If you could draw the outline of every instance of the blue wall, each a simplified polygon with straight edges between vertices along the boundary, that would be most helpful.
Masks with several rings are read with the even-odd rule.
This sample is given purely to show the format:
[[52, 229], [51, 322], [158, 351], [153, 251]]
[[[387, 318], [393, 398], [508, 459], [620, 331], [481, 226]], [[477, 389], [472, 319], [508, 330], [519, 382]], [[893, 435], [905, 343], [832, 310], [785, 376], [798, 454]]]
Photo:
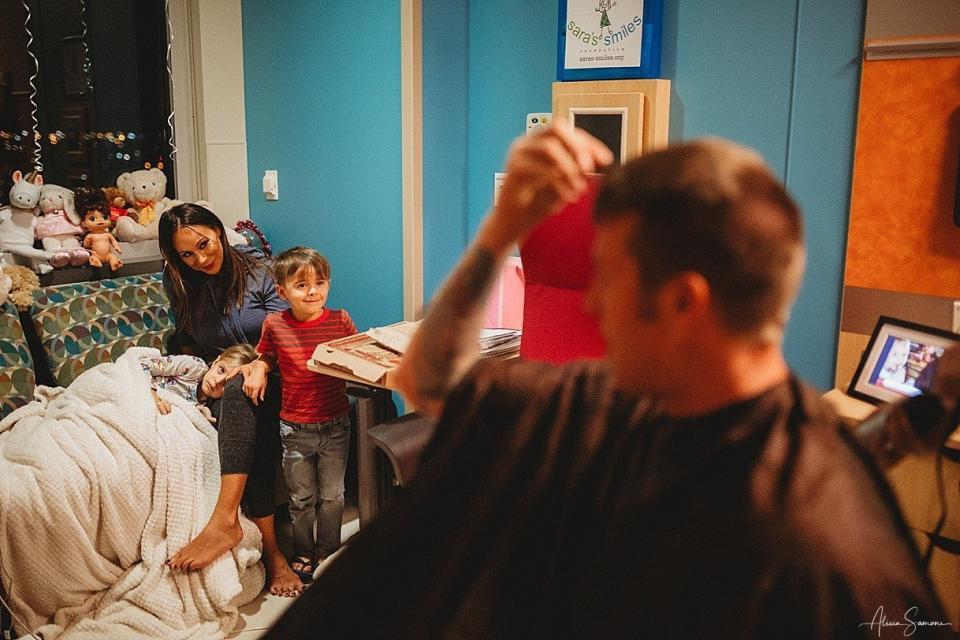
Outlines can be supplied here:
[[864, 8], [863, 1], [844, 3], [831, 0], [802, 0], [798, 14], [797, 50], [786, 173], [786, 183], [804, 211], [809, 255], [806, 276], [790, 325], [786, 347], [787, 359], [799, 373], [824, 390], [833, 387], [848, 222], [860, 72]]
[[[662, 76], [672, 80], [671, 141], [706, 135], [724, 136], [758, 149], [791, 190], [805, 211], [810, 257], [806, 278], [792, 320], [785, 349], [791, 366], [803, 377], [822, 388], [832, 387], [847, 220], [864, 11], [863, 0], [843, 4], [824, 0], [795, 0], [773, 3], [757, 0], [728, 0], [712, 3], [665, 0], [664, 13]], [[511, 140], [523, 132], [525, 113], [551, 110], [551, 82], [555, 80], [557, 0], [531, 0], [521, 3], [502, 0], [468, 3], [467, 176], [467, 230], [472, 236], [490, 204], [494, 171], [500, 171]], [[427, 270], [426, 279], [433, 283], [443, 276]], [[425, 50], [434, 37], [424, 29]], [[425, 185], [432, 179], [425, 164]]]
[[424, 300], [429, 301], [464, 249], [467, 237], [466, 194], [467, 177], [468, 87], [468, 21], [467, 0], [422, 0], [422, 23], [424, 42], [422, 55], [423, 125], [423, 240]]
[[760, 0], [727, 0], [722, 3], [684, 3], [679, 0], [666, 0], [662, 76], [672, 78], [671, 140], [686, 139], [703, 135], [721, 135], [756, 148], [785, 182], [805, 213], [809, 256], [806, 275], [787, 335], [785, 350], [790, 365], [805, 379], [826, 390], [833, 382], [848, 214], [864, 11], [863, 0], [839, 3], [828, 0], [799, 0], [771, 3]]
[[[399, 0], [373, 2], [243, 0], [247, 126], [252, 215], [279, 249], [305, 242], [327, 253], [335, 267], [332, 304], [349, 308], [361, 327], [395, 321], [402, 313], [400, 70]], [[710, 134], [728, 137], [757, 148], [788, 185], [806, 212], [810, 257], [807, 275], [791, 324], [786, 350], [791, 365], [804, 377], [824, 389], [832, 385], [847, 220], [864, 2], [728, 0], [718, 4], [665, 0], [662, 76], [672, 79], [671, 140]], [[555, 78], [557, 0], [424, 1], [424, 291], [428, 301], [490, 206], [494, 172], [500, 171], [511, 140], [523, 132], [526, 112], [550, 111], [551, 83]], [[280, 170], [281, 201], [264, 202], [256, 187], [268, 167]]]
[[551, 84], [556, 78], [556, 36], [559, 0], [484, 0], [469, 2], [469, 20], [468, 173], [467, 194], [469, 230], [471, 237], [493, 201], [494, 172], [503, 171], [503, 163], [511, 141], [525, 132], [525, 117], [528, 112], [551, 112]]
[[[262, 227], [277, 251], [302, 243], [316, 248], [330, 258], [333, 273], [330, 305], [348, 309], [360, 329], [393, 322], [402, 317], [402, 238], [400, 24], [399, 0], [243, 0], [244, 72], [251, 218]], [[280, 201], [265, 202], [259, 187], [265, 169], [279, 170]]]

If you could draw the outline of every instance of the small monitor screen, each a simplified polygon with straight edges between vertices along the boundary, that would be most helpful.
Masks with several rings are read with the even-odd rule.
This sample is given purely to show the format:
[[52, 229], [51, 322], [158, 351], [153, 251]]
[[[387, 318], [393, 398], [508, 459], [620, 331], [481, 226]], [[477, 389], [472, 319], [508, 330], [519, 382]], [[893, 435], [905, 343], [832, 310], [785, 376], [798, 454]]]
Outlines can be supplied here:
[[614, 164], [619, 164], [623, 155], [622, 141], [623, 128], [625, 124], [624, 114], [620, 113], [573, 113], [574, 125], [583, 129], [603, 142], [614, 154]]
[[890, 402], [927, 393], [931, 388], [939, 362], [945, 351], [960, 340], [960, 335], [939, 328], [931, 327], [881, 315], [879, 319], [848, 390], [849, 395], [874, 403]]
[[932, 381], [932, 375], [936, 369], [936, 363], [944, 352], [944, 347], [917, 341], [891, 334], [887, 336], [879, 358], [869, 378], [869, 384], [894, 392], [903, 396], [916, 396], [928, 390]]

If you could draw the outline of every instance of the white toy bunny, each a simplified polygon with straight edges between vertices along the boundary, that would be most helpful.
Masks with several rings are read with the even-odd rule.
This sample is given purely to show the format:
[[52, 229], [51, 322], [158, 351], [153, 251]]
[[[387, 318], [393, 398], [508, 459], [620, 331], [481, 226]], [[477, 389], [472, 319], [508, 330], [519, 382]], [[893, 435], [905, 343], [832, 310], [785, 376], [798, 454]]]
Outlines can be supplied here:
[[68, 265], [79, 266], [88, 263], [90, 253], [81, 246], [80, 239], [83, 233], [79, 217], [75, 209], [73, 192], [61, 186], [45, 184], [41, 188], [39, 207], [40, 220], [35, 231], [36, 236], [41, 242], [44, 249], [54, 254], [50, 261], [51, 265], [58, 268]]
[[36, 214], [43, 182], [42, 176], [35, 172], [24, 178], [19, 170], [12, 174], [14, 184], [10, 191], [10, 205], [0, 210], [0, 250], [13, 254], [15, 261], [25, 265], [42, 274], [52, 271], [52, 266], [47, 262], [55, 255], [51, 252], [34, 248], [35, 231], [38, 219]]

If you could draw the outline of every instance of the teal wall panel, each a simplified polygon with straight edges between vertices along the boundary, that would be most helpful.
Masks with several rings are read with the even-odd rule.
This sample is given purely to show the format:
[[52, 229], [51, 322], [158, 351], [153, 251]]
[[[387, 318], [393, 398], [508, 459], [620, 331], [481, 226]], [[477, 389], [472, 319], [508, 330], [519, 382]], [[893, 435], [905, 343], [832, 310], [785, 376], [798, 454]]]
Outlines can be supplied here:
[[865, 13], [864, 0], [837, 3], [830, 0], [801, 0], [798, 16], [795, 74], [786, 174], [786, 184], [804, 211], [809, 256], [806, 274], [788, 331], [785, 349], [788, 360], [801, 375], [825, 389], [833, 386], [847, 232], [859, 85], [863, 22]]
[[[244, 73], [251, 218], [262, 227], [277, 251], [300, 243], [314, 247], [330, 258], [333, 273], [330, 305], [348, 309], [360, 329], [396, 321], [402, 317], [402, 246], [400, 0], [243, 0]], [[264, 169], [279, 170], [280, 201], [266, 203], [259, 188]]]
[[504, 158], [512, 140], [525, 131], [525, 117], [528, 112], [551, 112], [551, 84], [556, 75], [556, 58], [557, 0], [527, 0], [520, 2], [505, 0], [484, 0], [467, 3], [469, 7], [468, 184], [467, 198], [469, 231], [472, 235], [492, 203], [494, 173], [502, 171]]
[[[832, 386], [847, 218], [864, 2], [829, 3], [824, 0], [690, 2], [664, 0], [662, 75], [672, 80], [671, 141], [709, 135], [726, 137], [757, 149], [805, 209], [810, 258], [804, 285], [788, 332], [786, 351], [791, 366], [803, 377], [823, 389]], [[555, 78], [556, 0], [535, 0], [518, 6], [499, 1], [469, 3], [467, 232], [472, 235], [489, 206], [494, 172], [499, 171], [511, 140], [522, 132], [525, 113], [550, 109], [550, 84]]]
[[[400, 58], [399, 1], [331, 2], [244, 0], [244, 49], [251, 214], [279, 249], [306, 242], [329, 254], [335, 270], [332, 303], [351, 309], [361, 326], [389, 322], [402, 313]], [[672, 80], [671, 139], [675, 141], [703, 135], [722, 135], [758, 149], [790, 188], [806, 212], [810, 257], [807, 277], [791, 323], [786, 349], [790, 365], [819, 387], [830, 387], [834, 360], [864, 7], [862, 2], [726, 0], [717, 4], [664, 0], [663, 75]], [[452, 2], [424, 1], [424, 289], [427, 302], [491, 205], [494, 172], [500, 171], [511, 140], [523, 133], [525, 113], [550, 110], [551, 83], [555, 78], [557, 0]], [[264, 203], [257, 188], [264, 169], [280, 170], [281, 201]]]
[[423, 80], [423, 235], [424, 300], [429, 301], [464, 249], [467, 237], [466, 197], [467, 183], [468, 79], [468, 17], [467, 0], [423, 0], [422, 8], [424, 43], [422, 58]]
[[672, 80], [670, 140], [688, 139], [706, 135], [725, 137], [757, 149], [782, 177], [785, 166], [793, 66], [793, 44], [795, 29], [795, 1], [773, 3], [762, 0], [726, 0], [722, 2], [683, 2], [679, 0], [665, 0], [662, 75]]

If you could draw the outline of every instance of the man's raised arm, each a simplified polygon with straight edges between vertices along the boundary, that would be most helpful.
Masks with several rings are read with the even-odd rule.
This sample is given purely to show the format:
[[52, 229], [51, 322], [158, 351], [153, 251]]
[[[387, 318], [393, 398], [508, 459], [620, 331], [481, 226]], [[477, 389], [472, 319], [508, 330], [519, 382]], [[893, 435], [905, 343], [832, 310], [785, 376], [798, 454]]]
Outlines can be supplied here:
[[612, 154], [603, 144], [588, 134], [558, 120], [554, 126], [540, 133], [518, 139], [511, 148], [506, 165], [507, 176], [495, 207], [482, 223], [474, 240], [437, 295], [403, 358], [394, 380], [401, 393], [423, 413], [439, 416], [446, 394], [478, 358], [477, 338], [481, 327], [482, 313], [487, 296], [505, 259], [515, 243], [525, 237], [539, 221], [559, 209], [564, 203], [576, 201], [587, 187], [586, 175], [612, 162]]

